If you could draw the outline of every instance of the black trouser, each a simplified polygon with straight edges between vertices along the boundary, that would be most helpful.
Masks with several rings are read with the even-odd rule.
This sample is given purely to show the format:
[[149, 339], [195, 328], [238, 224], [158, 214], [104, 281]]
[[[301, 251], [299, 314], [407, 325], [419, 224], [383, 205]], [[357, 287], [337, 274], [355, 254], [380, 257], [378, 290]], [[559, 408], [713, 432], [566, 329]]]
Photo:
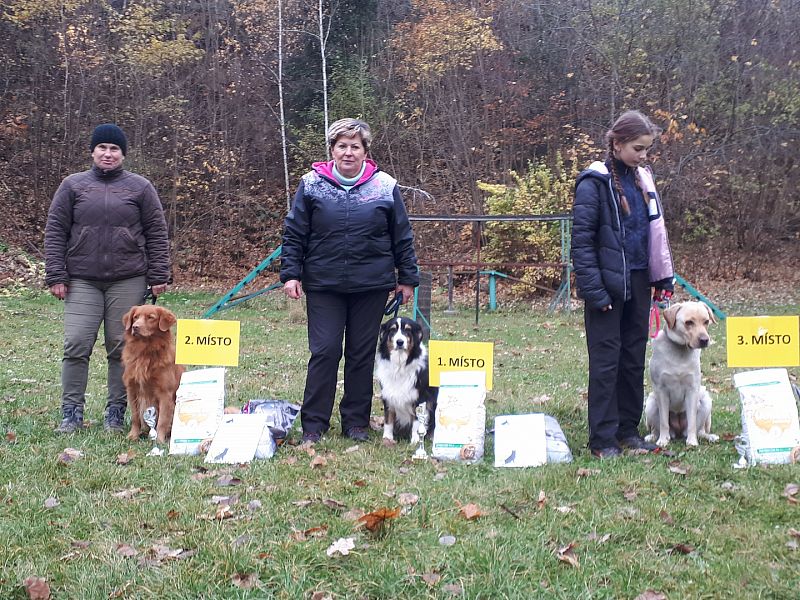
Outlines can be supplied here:
[[589, 362], [588, 414], [589, 430], [589, 447], [593, 449], [605, 448], [618, 445], [617, 441], [637, 434], [643, 408], [645, 355], [649, 328], [650, 292], [648, 272], [644, 270], [631, 271], [631, 299], [624, 303], [614, 303], [610, 311], [602, 311], [585, 307], [584, 316]]
[[338, 367], [342, 354], [342, 341], [344, 336], [344, 394], [340, 403], [341, 424], [343, 433], [353, 427], [368, 427], [373, 395], [373, 372], [378, 333], [389, 290], [381, 290], [350, 294], [326, 292], [307, 292], [308, 337], [311, 356], [309, 361], [301, 415], [302, 428], [304, 432], [324, 433], [329, 428], [335, 398]]

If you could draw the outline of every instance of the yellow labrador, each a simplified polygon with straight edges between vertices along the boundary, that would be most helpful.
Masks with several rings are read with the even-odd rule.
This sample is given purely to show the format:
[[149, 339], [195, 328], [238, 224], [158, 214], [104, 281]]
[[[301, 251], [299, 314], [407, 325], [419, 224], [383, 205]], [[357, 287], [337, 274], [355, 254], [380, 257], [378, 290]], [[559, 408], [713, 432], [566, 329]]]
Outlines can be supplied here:
[[705, 303], [698, 302], [685, 302], [672, 305], [664, 313], [665, 325], [653, 342], [652, 356], [649, 365], [653, 391], [649, 394], [645, 406], [646, 424], [651, 433], [644, 439], [665, 448], [671, 439], [686, 437], [686, 446], [698, 446], [698, 437], [711, 442], [717, 442], [719, 437], [711, 433], [711, 417], [712, 399], [701, 382], [701, 370], [700, 359], [701, 349], [709, 345], [710, 339], [707, 329], [711, 323], [716, 323], [712, 312]]

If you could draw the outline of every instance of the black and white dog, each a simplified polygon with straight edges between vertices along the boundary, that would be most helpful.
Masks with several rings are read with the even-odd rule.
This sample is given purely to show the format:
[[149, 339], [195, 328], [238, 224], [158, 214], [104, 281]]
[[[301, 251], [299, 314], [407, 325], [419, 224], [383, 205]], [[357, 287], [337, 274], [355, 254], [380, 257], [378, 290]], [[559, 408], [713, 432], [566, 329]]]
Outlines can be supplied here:
[[431, 437], [435, 423], [434, 418], [439, 388], [429, 387], [428, 353], [423, 341], [423, 329], [416, 321], [403, 317], [396, 317], [382, 324], [376, 358], [375, 375], [381, 386], [381, 395], [384, 407], [384, 440], [389, 443], [393, 443], [396, 437], [409, 437], [412, 444], [419, 443], [419, 422], [416, 415], [416, 407], [425, 403], [428, 415], [427, 437]]

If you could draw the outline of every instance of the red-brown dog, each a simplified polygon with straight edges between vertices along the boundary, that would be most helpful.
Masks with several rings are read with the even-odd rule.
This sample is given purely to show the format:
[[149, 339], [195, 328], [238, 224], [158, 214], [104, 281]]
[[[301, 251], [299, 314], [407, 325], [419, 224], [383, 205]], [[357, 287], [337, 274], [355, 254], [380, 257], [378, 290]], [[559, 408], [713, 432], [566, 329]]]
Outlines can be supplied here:
[[184, 367], [175, 364], [175, 343], [170, 330], [176, 322], [176, 316], [170, 311], [162, 307], [151, 305], [133, 306], [123, 318], [125, 330], [125, 344], [122, 355], [124, 367], [123, 380], [126, 387], [128, 402], [131, 412], [131, 430], [127, 439], [135, 440], [140, 437], [143, 426], [142, 415], [147, 408], [155, 407], [157, 411], [156, 439], [163, 443], [170, 437], [177, 393]]

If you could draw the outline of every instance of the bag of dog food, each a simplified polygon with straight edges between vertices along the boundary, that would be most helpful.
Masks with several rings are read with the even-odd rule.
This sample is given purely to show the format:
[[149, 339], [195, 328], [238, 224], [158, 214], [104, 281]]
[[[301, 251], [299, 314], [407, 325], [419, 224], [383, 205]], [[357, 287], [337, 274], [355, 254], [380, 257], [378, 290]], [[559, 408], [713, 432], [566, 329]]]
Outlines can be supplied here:
[[474, 463], [482, 459], [484, 453], [485, 411], [485, 373], [481, 371], [460, 371], [456, 372], [441, 372], [440, 383], [435, 419], [432, 454], [434, 458]]
[[224, 413], [225, 384], [225, 369], [218, 367], [184, 372], [178, 389], [170, 443], [169, 454], [184, 454], [195, 455], [200, 453], [200, 444], [204, 439], [212, 437], [217, 429]]
[[547, 463], [571, 462], [573, 457], [564, 434], [557, 420], [549, 415], [538, 413], [517, 415], [503, 415], [495, 417], [495, 467], [514, 467], [537, 466]]
[[274, 441], [280, 445], [287, 436], [302, 407], [284, 400], [270, 399], [254, 399], [247, 402], [242, 409], [242, 413], [247, 414], [267, 414], [267, 424], [272, 434]]
[[733, 379], [742, 403], [742, 433], [736, 445], [742, 459], [747, 465], [762, 464], [778, 464], [791, 462], [790, 454], [795, 447], [800, 446], [800, 429], [797, 407], [786, 369], [764, 369], [734, 374]]

